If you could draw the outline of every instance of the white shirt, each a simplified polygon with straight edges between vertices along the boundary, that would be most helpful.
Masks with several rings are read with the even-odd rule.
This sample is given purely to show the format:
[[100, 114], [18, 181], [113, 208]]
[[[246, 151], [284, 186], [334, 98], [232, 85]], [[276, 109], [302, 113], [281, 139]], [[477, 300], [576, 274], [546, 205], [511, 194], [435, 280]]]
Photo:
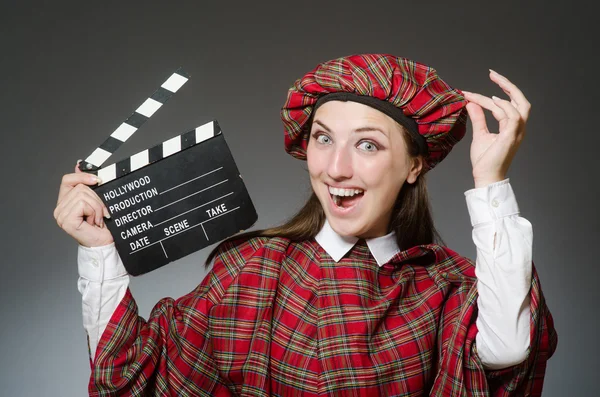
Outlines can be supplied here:
[[[476, 270], [478, 294], [478, 310], [476, 344], [478, 354], [485, 367], [489, 369], [505, 368], [519, 363], [525, 359], [529, 344], [530, 322], [529, 295], [532, 267], [532, 225], [520, 216], [516, 200], [508, 179], [487, 186], [467, 191], [465, 195], [473, 229], [472, 237], [477, 249]], [[88, 333], [91, 356], [95, 356], [96, 347], [114, 311], [124, 296], [129, 284], [129, 277], [113, 244], [107, 246], [90, 248], [79, 246], [78, 265], [79, 272], [78, 289], [82, 295], [84, 327]], [[326, 221], [324, 226], [315, 239], [337, 263], [359, 240], [355, 237], [339, 236]], [[365, 241], [376, 261], [381, 266], [390, 260], [399, 250], [394, 233]]]

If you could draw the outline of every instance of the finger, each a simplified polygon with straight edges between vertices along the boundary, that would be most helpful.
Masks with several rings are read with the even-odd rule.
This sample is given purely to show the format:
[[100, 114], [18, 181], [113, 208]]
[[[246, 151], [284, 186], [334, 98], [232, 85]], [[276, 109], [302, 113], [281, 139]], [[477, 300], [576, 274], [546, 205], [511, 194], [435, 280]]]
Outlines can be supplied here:
[[84, 192], [91, 198], [97, 202], [98, 202], [102, 209], [101, 213], [103, 217], [109, 218], [111, 217], [108, 209], [105, 204], [97, 193], [89, 187], [79, 184], [81, 185], [77, 185], [74, 189], [80, 189]]
[[75, 173], [83, 173], [83, 171], [79, 168], [79, 164], [84, 160], [80, 159], [78, 160], [77, 160], [75, 168]]
[[69, 185], [72, 187], [78, 184], [93, 185], [101, 182], [101, 179], [95, 175], [83, 172], [79, 173], [64, 174], [61, 184]]
[[[512, 99], [510, 101], [511, 105], [512, 105], [516, 108], [518, 107], [517, 103]], [[510, 92], [507, 90], [501, 87], [500, 87], [503, 91], [510, 98]]]
[[[59, 213], [56, 219], [58, 226], [68, 232], [79, 228], [80, 223], [85, 223], [86, 214], [93, 214], [93, 212], [82, 199], [65, 208]], [[94, 218], [89, 216], [88, 216], [88, 218]]]
[[92, 224], [96, 223], [95, 224], [102, 227], [104, 222], [103, 218], [103, 214], [105, 209], [105, 207], [103, 203], [100, 199], [93, 191], [89, 190], [86, 186], [87, 190], [82, 191], [80, 196], [87, 204], [93, 208], [94, 212], [94, 216]]
[[463, 93], [466, 99], [471, 102], [476, 103], [485, 109], [489, 110], [497, 121], [499, 121], [507, 117], [502, 108], [498, 107], [491, 98], [485, 96], [480, 94], [463, 91]]
[[[84, 216], [83, 218], [87, 224], [88, 223], [91, 226], [93, 226], [98, 223], [96, 222], [97, 212], [93, 211], [92, 211], [90, 215]], [[87, 211], [88, 206], [86, 202], [86, 206], [85, 207]]]
[[[87, 201], [81, 201], [81, 207], [76, 209], [82, 213], [85, 218], [87, 223], [91, 226], [97, 226], [104, 229], [104, 222], [102, 216], [102, 212], [100, 208], [96, 205]], [[82, 221], [80, 225], [86, 225]], [[100, 219], [99, 222], [96, 220]]]
[[521, 115], [515, 107], [508, 101], [492, 95], [492, 99], [497, 106], [501, 108], [508, 117], [509, 118], [519, 120], [521, 119]]
[[88, 221], [94, 219], [94, 212], [93, 208], [83, 201], [82, 200], [63, 214], [62, 227], [65, 231], [70, 232], [87, 228], [89, 224], [90, 227], [94, 225]]
[[108, 209], [106, 207], [104, 203], [97, 193], [87, 186], [83, 185], [80, 184], [75, 187], [74, 190], [78, 190], [82, 192], [82, 193], [86, 195], [84, 196], [92, 200], [100, 205], [102, 209], [101, 213], [108, 213]]
[[94, 192], [90, 190], [86, 190], [88, 187], [81, 185], [73, 189], [65, 198], [57, 208], [56, 213], [66, 213], [70, 212], [70, 208], [78, 206], [80, 202], [86, 202], [94, 211], [94, 218], [87, 219], [88, 223], [102, 226], [103, 222], [103, 214], [106, 210], [104, 205]]
[[[70, 207], [66, 210], [67, 216], [71, 218], [65, 221], [69, 222], [80, 225], [86, 223], [92, 226], [98, 224], [97, 220], [97, 216], [98, 212], [88, 201], [82, 199], [77, 201]], [[78, 230], [80, 227], [77, 227]]]
[[57, 208], [57, 212], [56, 221], [59, 226], [66, 230], [64, 225], [75, 224], [79, 225], [80, 223], [85, 221], [91, 225], [95, 225], [95, 211], [88, 209], [93, 207], [86, 202], [85, 198], [78, 196], [76, 196], [71, 198], [62, 208]]
[[97, 184], [101, 182], [100, 178], [92, 174], [82, 172], [80, 173], [65, 174], [61, 180], [61, 184], [59, 189], [58, 202], [60, 202], [62, 198], [67, 193], [72, 189], [78, 184], [93, 185]]
[[91, 199], [96, 200], [103, 205], [102, 201], [96, 193], [87, 186], [83, 184], [78, 184], [68, 191], [62, 196], [60, 200], [57, 204], [57, 209], [65, 206], [75, 198], [79, 197], [84, 193], [88, 195]]
[[100, 205], [102, 209], [101, 213], [103, 217], [109, 218], [110, 219], [111, 218], [110, 213], [104, 202], [96, 192], [87, 186], [80, 185], [82, 189]]
[[482, 107], [477, 104], [473, 102], [469, 102], [466, 106], [469, 117], [473, 126], [473, 133], [476, 135], [489, 133], [487, 126], [484, 112]]
[[502, 108], [507, 115], [508, 115], [508, 119], [506, 121], [506, 125], [501, 129], [500, 133], [505, 134], [512, 135], [516, 137], [520, 137], [524, 129], [518, 128], [522, 121], [522, 116], [514, 106], [508, 101], [499, 98], [494, 96], [492, 98], [497, 105]]
[[490, 69], [490, 79], [500, 86], [501, 89], [510, 97], [511, 101], [516, 108], [524, 119], [527, 120], [531, 107], [529, 102], [523, 93], [518, 87], [505, 77], [498, 73]]

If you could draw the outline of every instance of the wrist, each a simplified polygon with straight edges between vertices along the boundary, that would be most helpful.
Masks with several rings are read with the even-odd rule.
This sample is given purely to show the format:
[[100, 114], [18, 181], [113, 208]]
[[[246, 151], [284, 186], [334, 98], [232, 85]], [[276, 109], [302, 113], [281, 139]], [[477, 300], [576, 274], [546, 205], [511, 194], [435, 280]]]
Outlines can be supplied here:
[[475, 177], [474, 175], [474, 182], [475, 188], [479, 188], [487, 186], [491, 184], [499, 182], [506, 179], [506, 175], [493, 175], [495, 176]]
[[95, 248], [102, 247], [110, 245], [114, 243], [114, 240], [111, 235], [110, 237], [106, 238], [89, 238], [78, 240], [77, 241], [80, 245], [86, 248]]

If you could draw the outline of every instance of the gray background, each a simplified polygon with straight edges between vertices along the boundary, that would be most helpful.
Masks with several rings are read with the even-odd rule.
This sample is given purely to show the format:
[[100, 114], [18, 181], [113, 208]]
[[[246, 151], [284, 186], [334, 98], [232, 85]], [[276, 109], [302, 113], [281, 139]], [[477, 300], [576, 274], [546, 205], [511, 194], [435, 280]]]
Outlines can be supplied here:
[[[76, 243], [57, 227], [52, 215], [61, 175], [71, 171], [77, 158], [84, 158], [178, 66], [184, 66], [193, 76], [190, 82], [112, 158], [113, 162], [212, 119], [218, 118], [259, 214], [258, 228], [278, 223], [298, 209], [310, 190], [304, 164], [284, 154], [279, 109], [292, 82], [322, 61], [354, 53], [382, 52], [405, 56], [433, 66], [452, 86], [489, 95], [502, 93], [487, 78], [488, 67], [509, 77], [524, 91], [533, 105], [527, 136], [511, 168], [509, 175], [523, 215], [534, 224], [534, 257], [559, 336], [559, 348], [547, 367], [544, 396], [596, 396], [598, 372], [598, 268], [594, 250], [598, 241], [597, 92], [597, 20], [583, 1], [555, 2], [389, 2], [295, 2], [266, 5], [256, 2], [210, 4], [173, 2], [139, 3], [38, 2], [29, 5], [5, 0], [0, 5], [1, 146], [0, 167], [2, 212], [0, 294], [0, 396], [85, 396], [89, 372], [85, 335], [81, 321], [80, 296], [76, 289]], [[475, 257], [463, 192], [472, 187], [469, 153], [470, 128], [466, 138], [428, 178], [436, 222], [448, 245], [465, 256]], [[162, 296], [181, 296], [195, 287], [203, 278], [206, 249], [143, 277], [132, 279], [132, 289], [144, 317]]]

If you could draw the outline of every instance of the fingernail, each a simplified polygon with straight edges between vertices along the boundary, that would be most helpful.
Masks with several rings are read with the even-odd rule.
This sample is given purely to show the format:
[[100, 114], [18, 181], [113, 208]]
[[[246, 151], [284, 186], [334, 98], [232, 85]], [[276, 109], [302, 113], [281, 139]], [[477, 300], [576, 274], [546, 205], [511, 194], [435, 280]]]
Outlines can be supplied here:
[[497, 72], [491, 69], [489, 69], [489, 71], [502, 79], [506, 80], [506, 78], [504, 76]]
[[78, 159], [77, 161], [77, 165], [78, 165], [84, 160], [82, 159]]
[[495, 101], [500, 101], [501, 99], [499, 97], [493, 96], [492, 95], [492, 99]]
[[102, 179], [101, 178], [96, 176], [96, 180], [98, 184], [101, 184], [102, 183]]
[[107, 210], [106, 212], [106, 216], [104, 216], [108, 219], [112, 219], [111, 218], [110, 212], [109, 214]]

